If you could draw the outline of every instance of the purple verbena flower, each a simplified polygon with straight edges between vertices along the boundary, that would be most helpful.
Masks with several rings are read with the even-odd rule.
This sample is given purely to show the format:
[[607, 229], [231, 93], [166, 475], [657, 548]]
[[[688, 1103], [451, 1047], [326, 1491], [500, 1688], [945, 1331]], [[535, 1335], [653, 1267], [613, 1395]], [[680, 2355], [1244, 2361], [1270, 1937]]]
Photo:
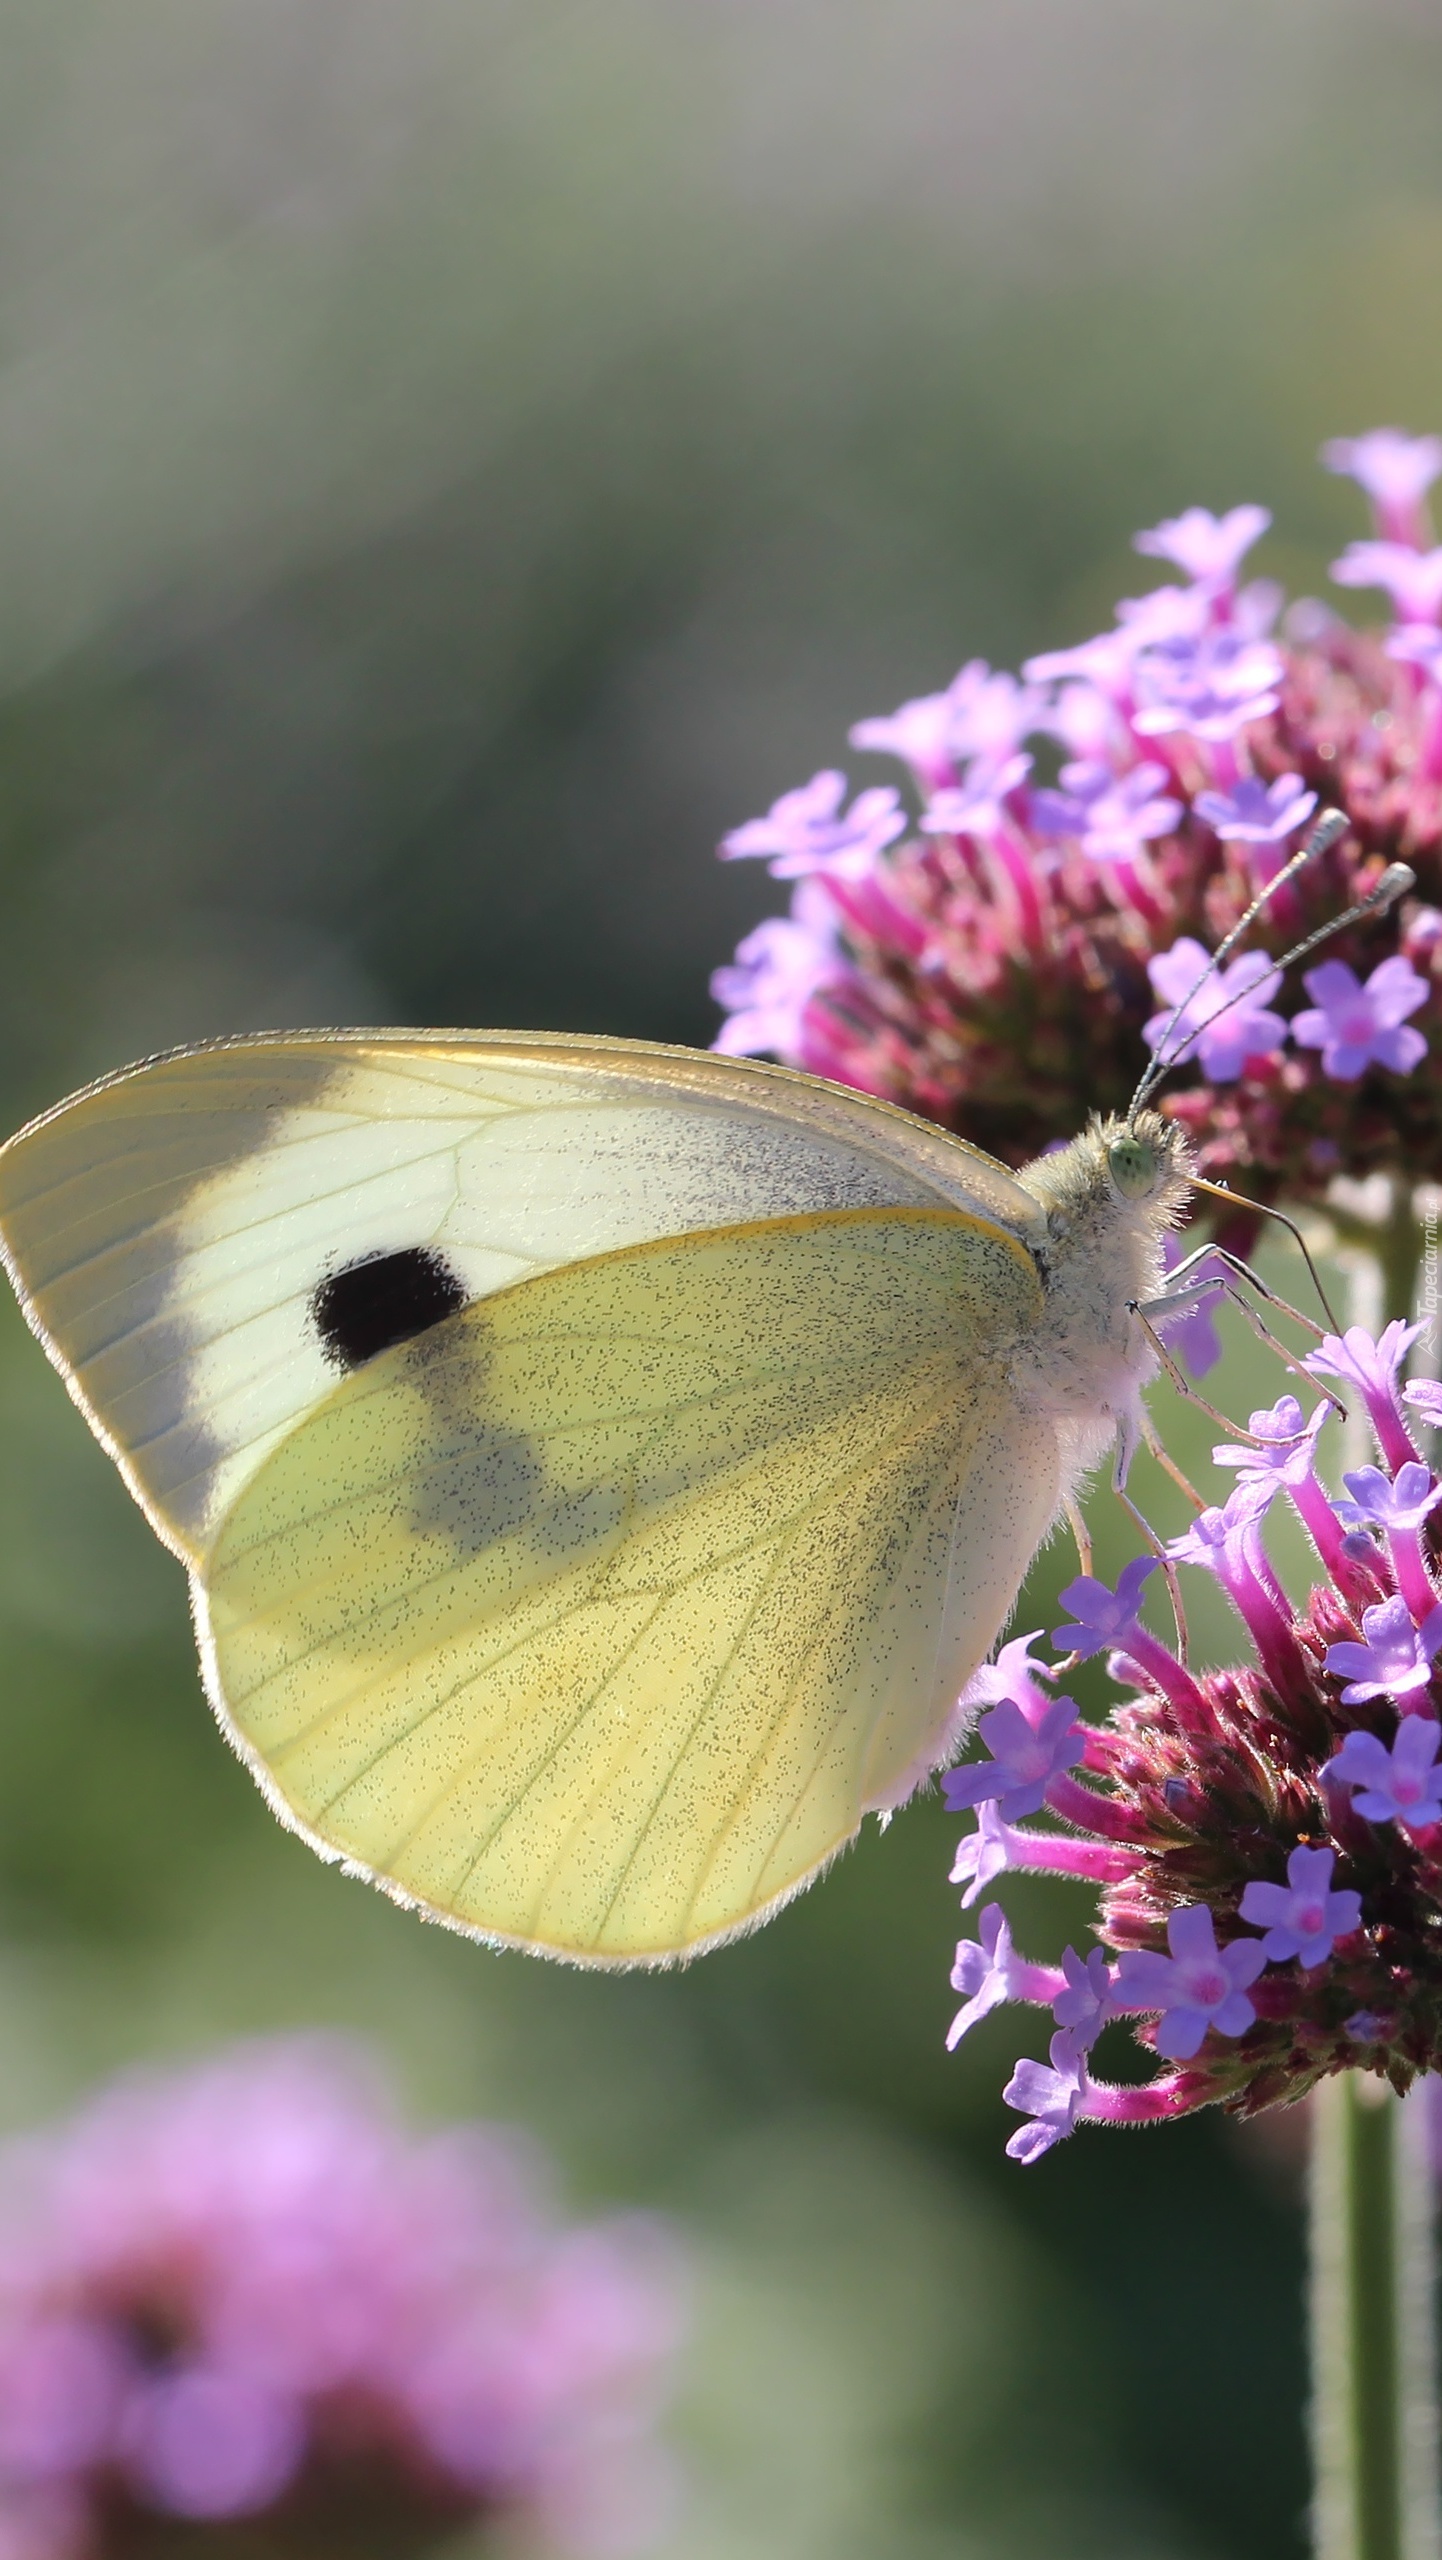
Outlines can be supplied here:
[[1071, 2054], [1079, 2058], [1088, 2052], [1105, 2026], [1116, 2014], [1113, 1996], [1114, 1984], [1104, 1951], [1099, 1947], [1091, 1949], [1084, 1961], [1070, 1945], [1063, 1952], [1062, 1965], [1065, 1987], [1056, 1994], [1051, 2005], [1056, 2026], [1067, 2034]]
[[1393, 1319], [1375, 1340], [1362, 1326], [1349, 1327], [1343, 1336], [1328, 1335], [1300, 1364], [1314, 1375], [1335, 1378], [1359, 1390], [1388, 1465], [1395, 1470], [1418, 1455], [1408, 1436], [1401, 1412], [1399, 1378], [1407, 1353], [1425, 1328]]
[[1154, 991], [1169, 1010], [1153, 1015], [1142, 1028], [1147, 1045], [1179, 1060], [1197, 1056], [1210, 1082], [1235, 1082], [1251, 1059], [1271, 1055], [1284, 1044], [1288, 1027], [1284, 1019], [1267, 1008], [1282, 985], [1281, 975], [1260, 953], [1243, 953], [1209, 976], [1210, 955], [1193, 938], [1183, 936], [1165, 953], [1157, 953], [1147, 964]]
[[1119, 778], [1105, 762], [1069, 763], [1062, 768], [1060, 791], [1038, 790], [1031, 796], [1031, 824], [1045, 837], [1072, 836], [1089, 859], [1131, 863], [1147, 844], [1173, 830], [1182, 814], [1182, 803], [1159, 788], [1168, 780], [1165, 766], [1143, 762]]
[[1419, 1628], [1405, 1599], [1399, 1594], [1362, 1610], [1362, 1642], [1343, 1641], [1329, 1646], [1324, 1657], [1326, 1671], [1349, 1684], [1342, 1691], [1342, 1703], [1351, 1707], [1379, 1697], [1401, 1700], [1429, 1687], [1432, 1660], [1442, 1643], [1442, 1603], [1437, 1606]]
[[206, 2066], [122, 2081], [69, 2123], [0, 2149], [0, 2512], [23, 2517], [26, 2560], [81, 2560], [81, 2554], [144, 2546], [158, 2518], [248, 2524], [259, 2541], [268, 2509], [299, 2500], [318, 2547], [343, 2544], [357, 2499], [383, 2500], [403, 2545], [421, 2548], [489, 2519], [510, 2518], [566, 2549], [631, 2548], [650, 2527], [661, 2478], [649, 2420], [676, 2335], [676, 2291], [655, 2236], [635, 2221], [559, 2231], [541, 2206], [516, 2145], [480, 2127], [416, 2140], [401, 2133], [369, 2078], [343, 2050], [299, 2042], [241, 2048]]
[[1442, 546], [1423, 553], [1397, 541], [1354, 541], [1330, 569], [1335, 583], [1351, 588], [1380, 587], [1390, 594], [1398, 620], [1410, 624], [1436, 623], [1442, 602]]
[[922, 833], [934, 835], [988, 835], [998, 828], [1002, 821], [1006, 799], [1025, 780], [1033, 760], [1028, 754], [1016, 754], [1002, 761], [978, 760], [961, 784], [936, 791], [920, 821]]
[[729, 1015], [711, 1046], [721, 1054], [742, 1055], [775, 1052], [784, 1057], [797, 1054], [805, 1044], [801, 1017], [820, 989], [844, 982], [849, 969], [839, 941], [837, 910], [821, 883], [802, 880], [793, 893], [790, 916], [765, 919], [740, 941], [733, 962], [713, 972], [710, 991]]
[[766, 857], [772, 876], [787, 879], [826, 873], [841, 879], [861, 879], [870, 870], [878, 853], [905, 831], [906, 821], [895, 790], [884, 786], [861, 792], [848, 811], [842, 810], [848, 783], [840, 771], [822, 770], [807, 784], [782, 795], [763, 818], [753, 819], [727, 833], [719, 848], [724, 859]]
[[1123, 1568], [1114, 1590], [1091, 1576], [1078, 1577], [1060, 1593], [1061, 1606], [1072, 1611], [1075, 1622], [1066, 1624], [1052, 1632], [1052, 1643], [1075, 1652], [1080, 1659], [1087, 1659], [1104, 1650], [1125, 1649], [1138, 1630], [1143, 1585], [1157, 1566], [1155, 1557], [1135, 1557]]
[[1220, 587], [1230, 587], [1241, 558], [1270, 526], [1271, 512], [1262, 506], [1243, 504], [1219, 518], [1199, 506], [1134, 536], [1134, 548], [1145, 555], [1168, 559], [1199, 583]]
[[1288, 1857], [1286, 1886], [1255, 1879], [1244, 1888], [1240, 1904], [1240, 1916], [1251, 1925], [1264, 1929], [1263, 1952], [1269, 1963], [1283, 1963], [1295, 1957], [1304, 1971], [1314, 1970], [1329, 1958], [1336, 1940], [1353, 1932], [1361, 1923], [1361, 1895], [1353, 1889], [1331, 1890], [1336, 1853], [1330, 1848], [1298, 1845]]
[[1033, 1721], [1012, 1698], [1004, 1698], [979, 1722], [978, 1735], [992, 1756], [990, 1764], [973, 1764], [946, 1772], [942, 1782], [944, 1798], [951, 1810], [967, 1810], [994, 1799], [1004, 1820], [1017, 1821], [1041, 1808], [1050, 1780], [1080, 1763], [1086, 1746], [1083, 1730], [1076, 1722], [1075, 1702], [1063, 1696], [1048, 1701], [1042, 1714]]
[[1420, 1828], [1442, 1819], [1442, 1770], [1435, 1766], [1442, 1728], [1430, 1715], [1403, 1715], [1391, 1750], [1373, 1733], [1353, 1729], [1321, 1775], [1356, 1789], [1352, 1808], [1374, 1822], [1393, 1821]]
[[959, 1941], [951, 1977], [952, 1988], [964, 1995], [964, 2005], [953, 2021], [945, 2041], [951, 2051], [971, 2027], [998, 2005], [1013, 2001], [1052, 2002], [1059, 1984], [1055, 1969], [1039, 1967], [1016, 1955], [1009, 1927], [999, 1904], [989, 1904], [979, 1914], [979, 1939]]
[[1194, 641], [1183, 637], [1158, 643], [1142, 652], [1134, 669], [1139, 707], [1132, 723], [1139, 738], [1160, 737], [1186, 731], [1209, 744], [1223, 744], [1235, 739], [1241, 729], [1277, 710], [1286, 666], [1276, 646], [1236, 630], [1210, 630]]
[[1216, 1444], [1211, 1451], [1215, 1464], [1236, 1469], [1239, 1477], [1273, 1480], [1285, 1486], [1297, 1486], [1307, 1481], [1314, 1472], [1317, 1437], [1332, 1408], [1327, 1402], [1319, 1403], [1306, 1423], [1297, 1398], [1285, 1393], [1273, 1407], [1255, 1410], [1249, 1416], [1249, 1429], [1263, 1445]]
[[1378, 963], [1363, 987], [1350, 967], [1338, 960], [1327, 961], [1305, 974], [1303, 982], [1315, 1008], [1298, 1013], [1290, 1027], [1299, 1046], [1322, 1050], [1324, 1073], [1338, 1081], [1353, 1081], [1373, 1062], [1408, 1075], [1428, 1052], [1425, 1036], [1407, 1024], [1407, 1017], [1426, 1001], [1429, 987], [1400, 953]]
[[1321, 459], [1329, 470], [1353, 478], [1373, 501], [1378, 513], [1380, 534], [1387, 540], [1421, 548], [1426, 541], [1428, 529], [1422, 502], [1442, 467], [1442, 440], [1435, 436], [1412, 437], [1394, 428], [1377, 428], [1354, 438], [1334, 438], [1322, 446]]
[[1317, 793], [1306, 788], [1298, 775], [1287, 772], [1268, 785], [1249, 775], [1240, 777], [1226, 790], [1202, 790], [1192, 805], [1221, 841], [1243, 843], [1253, 847], [1257, 870], [1263, 881], [1270, 879], [1280, 865], [1284, 841], [1303, 826], [1317, 806]]
[[1442, 1429], [1442, 1382], [1435, 1379], [1412, 1379], [1403, 1390], [1404, 1401], [1419, 1415], [1426, 1426], [1435, 1429]]
[[1162, 2012], [1155, 2039], [1158, 2052], [1181, 2061], [1196, 2055], [1210, 2026], [1229, 2037], [1243, 2036], [1256, 2017], [1255, 2004], [1245, 1995], [1268, 1961], [1262, 1946], [1257, 1940], [1237, 1940], [1218, 1950], [1212, 1913], [1207, 1905], [1195, 1904], [1173, 1909], [1168, 1921], [1169, 1957], [1141, 1949], [1122, 1953], [1117, 1976], [1117, 1997], [1126, 2004]]
[[1418, 1460], [1408, 1460], [1392, 1479], [1380, 1470], [1370, 1466], [1344, 1474], [1343, 1481], [1351, 1499], [1339, 1499], [1335, 1506], [1341, 1518], [1351, 1526], [1375, 1526], [1391, 1534], [1417, 1531], [1442, 1497], [1442, 1484], [1435, 1481], [1429, 1468]]
[[1072, 2132], [1086, 2092], [1085, 2062], [1073, 2051], [1067, 2031], [1057, 2031], [1050, 2044], [1050, 2068], [1031, 2060], [1021, 2061], [1003, 2093], [1004, 2103], [1034, 2119], [1010, 2138], [1005, 2148], [1008, 2156], [1028, 2166]]

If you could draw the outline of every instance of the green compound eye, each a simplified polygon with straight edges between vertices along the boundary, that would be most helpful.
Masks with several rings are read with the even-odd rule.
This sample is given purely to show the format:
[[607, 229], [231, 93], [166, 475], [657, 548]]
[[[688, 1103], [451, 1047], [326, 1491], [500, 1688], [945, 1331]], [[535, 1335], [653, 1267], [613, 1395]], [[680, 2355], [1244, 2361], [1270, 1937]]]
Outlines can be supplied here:
[[1154, 1190], [1157, 1180], [1157, 1161], [1151, 1146], [1133, 1134], [1127, 1134], [1111, 1142], [1108, 1148], [1108, 1166], [1114, 1184], [1124, 1198], [1141, 1199]]

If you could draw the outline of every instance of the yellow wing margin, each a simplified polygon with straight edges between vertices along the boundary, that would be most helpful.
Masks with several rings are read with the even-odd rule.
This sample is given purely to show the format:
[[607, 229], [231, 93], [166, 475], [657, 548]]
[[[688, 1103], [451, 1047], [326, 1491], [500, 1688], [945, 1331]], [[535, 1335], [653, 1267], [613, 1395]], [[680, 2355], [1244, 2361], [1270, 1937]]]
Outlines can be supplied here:
[[942, 1742], [959, 1688], [988, 1649], [1056, 1505], [1056, 1450], [1017, 1405], [1008, 1353], [1035, 1323], [1041, 1296], [1031, 1257], [1004, 1231], [960, 1212], [874, 1209], [788, 1218], [646, 1244], [553, 1271], [475, 1304], [351, 1376], [283, 1443], [241, 1493], [198, 1577], [198, 1618], [212, 1702], [279, 1812], [316, 1845], [432, 1915], [484, 1938], [595, 1963], [666, 1962], [749, 1927], [804, 1883]]

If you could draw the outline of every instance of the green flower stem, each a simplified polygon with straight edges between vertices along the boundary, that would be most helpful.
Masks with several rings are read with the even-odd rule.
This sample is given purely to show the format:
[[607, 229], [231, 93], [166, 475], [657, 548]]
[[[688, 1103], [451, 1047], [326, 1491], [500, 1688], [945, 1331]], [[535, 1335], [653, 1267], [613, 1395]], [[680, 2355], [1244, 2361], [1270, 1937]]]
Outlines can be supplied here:
[[1419, 2108], [1402, 2105], [1383, 2081], [1351, 2071], [1326, 2084], [1315, 2105], [1311, 2191], [1312, 2420], [1315, 2473], [1314, 2544], [1316, 2560], [1437, 2560], [1442, 2547], [1437, 2496], [1431, 2173]]
[[[1422, 2108], [1404, 2103], [1376, 2076], [1352, 2070], [1326, 2083], [1314, 2102], [1310, 2200], [1310, 2319], [1315, 2560], [1442, 2560], [1442, 2508], [1438, 2493], [1433, 2179]], [[1386, 1223], [1372, 1231], [1370, 1295], [1381, 1295], [1384, 1317], [1413, 1315], [1420, 1245], [1409, 1192], [1399, 1182]]]

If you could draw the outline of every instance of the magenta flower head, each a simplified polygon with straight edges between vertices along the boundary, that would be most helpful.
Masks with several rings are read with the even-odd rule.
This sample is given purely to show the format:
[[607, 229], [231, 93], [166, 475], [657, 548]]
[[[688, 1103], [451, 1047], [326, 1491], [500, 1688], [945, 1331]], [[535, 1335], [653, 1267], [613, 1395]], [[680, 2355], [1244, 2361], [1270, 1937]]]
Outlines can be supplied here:
[[[980, 1939], [959, 1946], [953, 1980], [969, 1997], [953, 2033], [1011, 2001], [1050, 2011], [1054, 2029], [1048, 2063], [1023, 2062], [1004, 2095], [1030, 2122], [1006, 2146], [1015, 2160], [1036, 2161], [1080, 2124], [1158, 2121], [1216, 2102], [1243, 2116], [1294, 2101], [1331, 2073], [1365, 2066], [1404, 2090], [1418, 2074], [1442, 2069], [1442, 1957], [1435, 1920], [1442, 1889], [1441, 1483], [1409, 1442], [1399, 1372], [1410, 1329], [1390, 1326], [1378, 1341], [1358, 1327], [1326, 1343], [1311, 1364], [1365, 1402], [1390, 1464], [1351, 1470], [1347, 1500], [1334, 1503], [1314, 1470], [1320, 1425], [1289, 1392], [1251, 1416], [1256, 1445], [1217, 1451], [1238, 1469], [1238, 1487], [1169, 1548], [1177, 1566], [1210, 1572], [1233, 1603], [1254, 1657], [1226, 1670], [1193, 1672], [1140, 1615], [1157, 1589], [1152, 1557], [1135, 1558], [1114, 1589], [1084, 1575], [1063, 1596], [1075, 1615], [1052, 1639], [1074, 1654], [1104, 1654], [1123, 1695], [1103, 1721], [1073, 1726], [1080, 1758], [1051, 1760], [1031, 1816], [1007, 1818], [997, 1777], [973, 1762], [946, 1781], [949, 1802], [980, 1805], [978, 1828], [961, 1841], [954, 1872], [969, 1908], [984, 1888], [1022, 1870], [1084, 1878], [1097, 1887], [1096, 1948], [1051, 1967], [1016, 1948], [998, 1903], [989, 1904]], [[1325, 1576], [1300, 1608], [1288, 1599], [1263, 1544], [1268, 1514], [1289, 1504], [1313, 1541]], [[1093, 2054], [1124, 2019], [1162, 2066], [1143, 2084], [1099, 2077]]]
[[[841, 772], [828, 769], [724, 840], [726, 855], [754, 853], [816, 895], [718, 977], [723, 1049], [770, 1053], [923, 1113], [1016, 1165], [1075, 1135], [1079, 1101], [1121, 1112], [1175, 1013], [1177, 1061], [1159, 1102], [1192, 1138], [1201, 1174], [1261, 1203], [1322, 1201], [1336, 1175], [1442, 1175], [1442, 558], [1426, 519], [1426, 493], [1442, 440], [1381, 429], [1329, 446], [1326, 461], [1355, 480], [1379, 511], [1376, 537], [1352, 546], [1336, 574], [1381, 629], [1354, 628], [1337, 613], [1281, 616], [1278, 590], [1246, 575], [1245, 555], [1269, 525], [1264, 508], [1183, 509], [1137, 538], [1167, 574], [1149, 593], [1121, 600], [1111, 629], [1028, 660], [1020, 679], [973, 661], [947, 687], [852, 728], [855, 746], [897, 760], [901, 778], [848, 797]], [[1286, 884], [1215, 980], [1198, 987], [1204, 962], [1329, 806], [1346, 816], [1347, 831]], [[1280, 955], [1363, 898], [1394, 860], [1412, 866], [1417, 894], [1361, 917], [1305, 977], [1276, 973]], [[1218, 1241], [1246, 1251], [1256, 1222], [1239, 1206]]]
[[657, 2521], [666, 2468], [651, 2428], [679, 2332], [676, 2277], [660, 2234], [633, 2220], [565, 2229], [545, 2206], [531, 2165], [512, 2140], [480, 2126], [417, 2139], [400, 2130], [362, 2058], [339, 2047], [297, 2041], [239, 2048], [201, 2067], [121, 2081], [72, 2121], [0, 2149], [0, 2525], [23, 2560], [97, 2560], [137, 2548], [165, 2524], [235, 2528], [341, 2548], [360, 2509], [390, 2515], [398, 2548], [421, 2550], [485, 2519], [511, 2520], [565, 2551], [617, 2553], [640, 2547]]

